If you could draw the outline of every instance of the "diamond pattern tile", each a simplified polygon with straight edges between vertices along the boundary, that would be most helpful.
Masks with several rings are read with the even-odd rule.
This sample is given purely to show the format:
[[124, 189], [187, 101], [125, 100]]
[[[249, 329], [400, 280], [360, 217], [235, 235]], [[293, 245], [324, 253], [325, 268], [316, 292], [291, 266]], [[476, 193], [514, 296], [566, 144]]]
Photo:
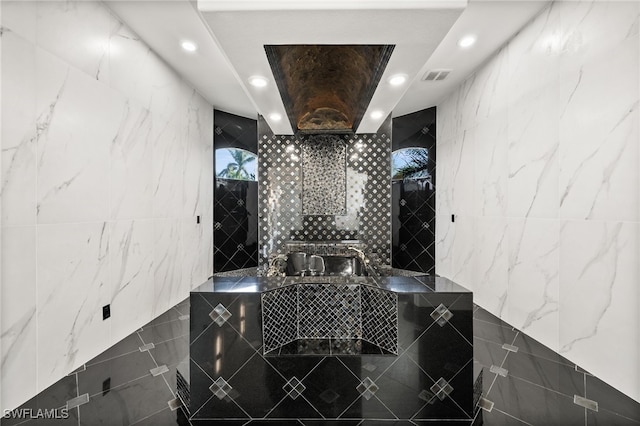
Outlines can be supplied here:
[[283, 388], [289, 397], [295, 400], [303, 393], [306, 387], [301, 381], [294, 376], [285, 384]]
[[375, 382], [368, 377], [366, 377], [356, 388], [360, 393], [366, 400], [370, 400], [379, 389]]
[[296, 286], [292, 286], [263, 293], [261, 297], [263, 313], [263, 348], [265, 354], [277, 349], [297, 339], [298, 337], [298, 302]]
[[443, 378], [441, 377], [430, 389], [434, 394], [437, 397], [442, 401], [453, 391], [453, 387]]
[[398, 298], [396, 293], [391, 292], [367, 286], [362, 286], [361, 290], [363, 310], [362, 321], [363, 339], [393, 354], [398, 354]]
[[226, 308], [225, 306], [220, 303], [213, 310], [209, 315], [216, 324], [221, 327], [232, 315]]
[[[350, 284], [307, 284], [294, 285], [265, 292], [261, 296], [263, 311], [263, 330], [264, 354], [268, 354], [296, 340], [303, 341], [304, 348], [299, 345], [295, 352], [311, 350], [312, 342], [317, 340], [317, 353], [331, 352], [353, 354], [362, 351], [360, 338], [389, 353], [398, 354], [398, 299], [395, 293], [372, 287]], [[327, 339], [331, 339], [331, 347], [324, 347]]]
[[227, 382], [224, 378], [220, 377], [215, 380], [213, 384], [209, 387], [210, 391], [219, 399], [221, 400], [227, 397], [232, 388]]
[[[286, 253], [286, 243], [291, 240], [308, 241], [336, 241], [357, 239], [366, 244], [371, 252], [376, 252], [383, 264], [390, 264], [391, 235], [389, 210], [391, 189], [387, 166], [390, 162], [391, 140], [391, 128], [390, 119], [384, 123], [377, 134], [357, 135], [332, 135], [337, 147], [346, 147], [346, 210], [340, 214], [321, 214], [305, 209], [309, 214], [303, 214], [303, 201], [310, 193], [305, 194], [303, 186], [303, 148], [312, 136], [298, 136], [274, 135], [262, 117], [259, 117], [258, 124], [260, 165], [258, 169], [259, 191], [259, 238], [260, 264], [265, 265], [271, 255]], [[327, 167], [324, 175], [313, 177], [317, 181], [326, 183], [331, 179]], [[315, 194], [316, 206], [323, 204]]]
[[454, 316], [444, 304], [440, 304], [430, 315], [436, 322], [441, 328]]

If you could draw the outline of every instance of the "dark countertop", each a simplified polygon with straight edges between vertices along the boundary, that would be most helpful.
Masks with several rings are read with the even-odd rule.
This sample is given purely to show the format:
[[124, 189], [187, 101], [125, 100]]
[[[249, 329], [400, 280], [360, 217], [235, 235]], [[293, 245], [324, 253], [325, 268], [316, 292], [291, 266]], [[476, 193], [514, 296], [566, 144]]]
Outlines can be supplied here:
[[306, 283], [367, 285], [398, 293], [471, 293], [471, 291], [443, 277], [428, 275], [418, 276], [386, 276], [382, 277], [364, 276], [327, 276], [305, 277], [269, 277], [247, 276], [216, 276], [191, 291], [195, 293], [259, 293], [287, 286]]

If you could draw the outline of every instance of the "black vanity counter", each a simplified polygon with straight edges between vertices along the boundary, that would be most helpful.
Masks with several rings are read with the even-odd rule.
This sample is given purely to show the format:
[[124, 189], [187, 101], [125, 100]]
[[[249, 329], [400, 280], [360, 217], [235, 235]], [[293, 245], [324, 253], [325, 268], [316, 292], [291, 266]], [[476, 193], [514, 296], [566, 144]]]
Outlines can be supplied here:
[[260, 293], [292, 285], [303, 284], [354, 284], [370, 286], [397, 293], [471, 293], [471, 291], [444, 277], [428, 275], [418, 275], [414, 276], [318, 276], [300, 277], [269, 277], [247, 276], [215, 276], [191, 291], [194, 293]]
[[216, 276], [192, 291], [190, 307], [190, 424], [245, 424], [250, 421], [276, 425], [293, 424], [301, 418], [304, 424], [360, 424], [361, 420], [398, 421], [402, 424], [431, 424], [435, 420], [467, 425], [475, 424], [481, 380], [474, 372], [473, 353], [472, 292], [445, 278], [424, 275], [420, 276], [352, 277], [296, 277]]

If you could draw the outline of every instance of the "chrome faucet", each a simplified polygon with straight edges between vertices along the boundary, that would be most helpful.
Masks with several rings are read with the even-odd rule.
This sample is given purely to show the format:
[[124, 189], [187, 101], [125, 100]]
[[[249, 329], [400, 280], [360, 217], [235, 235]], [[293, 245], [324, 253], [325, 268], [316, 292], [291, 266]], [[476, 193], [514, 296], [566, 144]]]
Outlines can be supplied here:
[[[324, 259], [322, 256], [316, 255], [315, 254], [310, 256], [309, 261], [309, 270], [312, 275], [316, 274], [320, 275], [325, 273], [325, 266]], [[321, 267], [319, 270], [317, 267], [317, 262], [319, 261]]]
[[283, 275], [280, 264], [280, 261], [286, 261], [288, 256], [280, 254], [278, 255], [272, 255], [269, 261], [267, 272], [267, 276], [278, 276]]
[[358, 257], [365, 266], [369, 265], [369, 261], [363, 250], [357, 248], [352, 246], [349, 247], [347, 247], [347, 250], [351, 250], [357, 253]]

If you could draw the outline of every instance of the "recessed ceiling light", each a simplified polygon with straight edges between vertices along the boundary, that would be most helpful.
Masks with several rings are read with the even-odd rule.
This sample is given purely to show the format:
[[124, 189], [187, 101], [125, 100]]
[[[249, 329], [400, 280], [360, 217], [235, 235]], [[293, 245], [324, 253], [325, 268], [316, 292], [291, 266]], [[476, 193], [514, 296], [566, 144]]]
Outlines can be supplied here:
[[268, 83], [267, 79], [261, 76], [251, 76], [248, 81], [252, 86], [257, 87], [265, 87]]
[[467, 35], [463, 37], [458, 41], [458, 46], [462, 48], [468, 48], [474, 45], [477, 39], [478, 38], [474, 35]]
[[194, 42], [187, 40], [181, 42], [181, 47], [186, 51], [190, 52], [194, 52], [197, 50], [197, 46]]
[[281, 114], [277, 113], [273, 113], [269, 115], [269, 118], [274, 121], [280, 121], [282, 118]]
[[391, 76], [388, 80], [389, 84], [390, 84], [394, 86], [398, 86], [403, 84], [407, 81], [407, 77], [408, 78], [406, 74], [398, 74]]
[[382, 118], [384, 114], [383, 111], [377, 110], [372, 112], [371, 111], [370, 117], [373, 119], [378, 119]]

